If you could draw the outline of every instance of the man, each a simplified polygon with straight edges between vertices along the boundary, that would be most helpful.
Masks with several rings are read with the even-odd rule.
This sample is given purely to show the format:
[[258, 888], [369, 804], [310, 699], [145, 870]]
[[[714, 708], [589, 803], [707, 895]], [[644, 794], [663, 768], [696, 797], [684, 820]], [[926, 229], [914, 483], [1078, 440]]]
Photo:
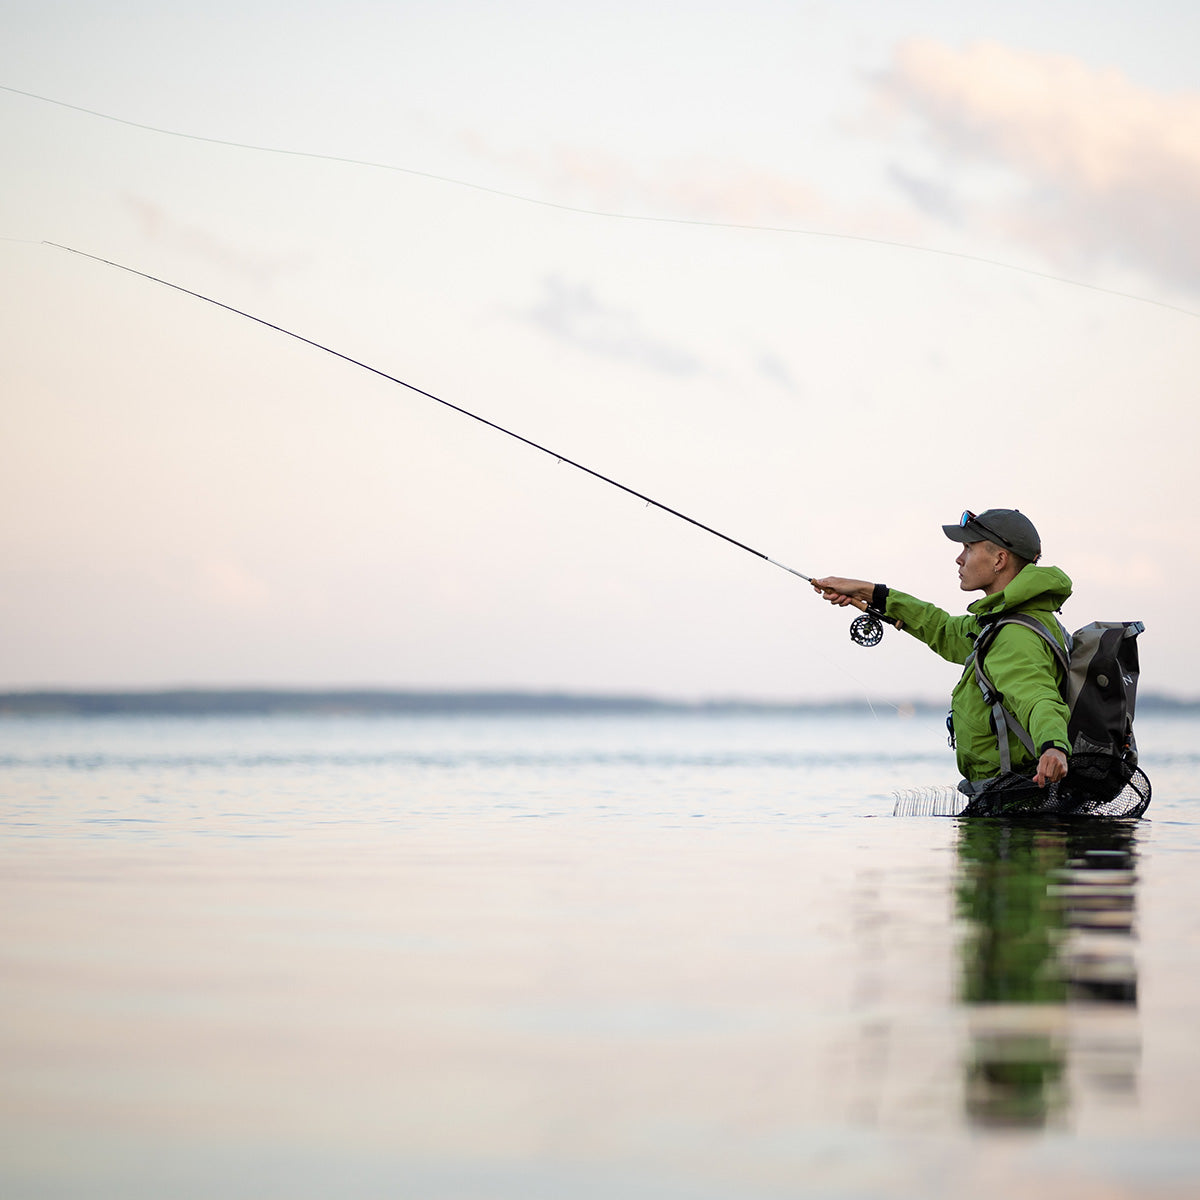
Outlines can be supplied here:
[[[1016, 509], [990, 509], [978, 515], [965, 511], [958, 524], [942, 526], [946, 536], [963, 547], [956, 560], [962, 591], [982, 591], [985, 595], [968, 606], [968, 615], [953, 616], [933, 605], [880, 584], [834, 576], [812, 580], [814, 588], [835, 605], [865, 602], [948, 660], [966, 665], [952, 695], [951, 720], [958, 765], [966, 782], [964, 789], [1001, 774], [1000, 753], [989, 707], [976, 680], [972, 658], [975, 640], [988, 620], [1002, 613], [1023, 613], [1040, 620], [1062, 644], [1064, 637], [1054, 615], [1071, 594], [1071, 581], [1059, 568], [1036, 566], [1041, 554], [1041, 541], [1031, 521]], [[1029, 733], [1036, 751], [1033, 757], [1014, 734], [1008, 734], [1013, 770], [1027, 772], [1036, 764], [1033, 778], [1040, 787], [1065, 778], [1068, 768], [1068, 711], [1059, 688], [1059, 669], [1051, 649], [1034, 631], [1015, 623], [1001, 627], [985, 656], [985, 672], [1007, 708]]]

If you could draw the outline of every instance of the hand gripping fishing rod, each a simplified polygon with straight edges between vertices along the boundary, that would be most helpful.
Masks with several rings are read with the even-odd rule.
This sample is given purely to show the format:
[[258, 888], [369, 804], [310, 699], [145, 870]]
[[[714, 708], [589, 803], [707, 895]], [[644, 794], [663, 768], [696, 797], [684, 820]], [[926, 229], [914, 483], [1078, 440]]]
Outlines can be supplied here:
[[[124, 271], [198, 299], [276, 331], [333, 356], [407, 389], [550, 456], [711, 534], [791, 574], [811, 583], [813, 578], [768, 556], [764, 553], [681, 512], [545, 446], [373, 366], [267, 320], [190, 289], [120, 263], [61, 244], [46, 240], [45, 244]], [[850, 603], [862, 612], [850, 626], [850, 639], [862, 646], [876, 646], [883, 637], [883, 622], [889, 619], [864, 602], [851, 598]]]

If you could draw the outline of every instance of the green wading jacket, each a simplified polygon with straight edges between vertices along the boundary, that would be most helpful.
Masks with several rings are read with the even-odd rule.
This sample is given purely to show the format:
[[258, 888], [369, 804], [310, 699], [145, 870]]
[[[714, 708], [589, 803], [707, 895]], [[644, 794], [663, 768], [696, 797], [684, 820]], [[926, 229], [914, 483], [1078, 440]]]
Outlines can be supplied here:
[[[903, 629], [949, 660], [966, 666], [953, 692], [951, 707], [959, 770], [967, 780], [987, 779], [1000, 773], [999, 749], [989, 710], [975, 677], [973, 662], [974, 640], [983, 628], [979, 618], [1016, 611], [1037, 618], [1063, 643], [1055, 613], [1071, 595], [1071, 580], [1058, 568], [1026, 565], [1004, 591], [974, 601], [963, 616], [953, 616], [933, 605], [894, 590], [888, 590], [885, 613], [901, 622]], [[1015, 624], [1002, 627], [986, 654], [985, 670], [993, 686], [1003, 695], [1003, 703], [1029, 733], [1037, 753], [1033, 758], [1015, 735], [1008, 733], [1013, 771], [1030, 768], [1049, 744], [1069, 753], [1068, 711], [1059, 689], [1059, 670], [1050, 647], [1033, 631]]]

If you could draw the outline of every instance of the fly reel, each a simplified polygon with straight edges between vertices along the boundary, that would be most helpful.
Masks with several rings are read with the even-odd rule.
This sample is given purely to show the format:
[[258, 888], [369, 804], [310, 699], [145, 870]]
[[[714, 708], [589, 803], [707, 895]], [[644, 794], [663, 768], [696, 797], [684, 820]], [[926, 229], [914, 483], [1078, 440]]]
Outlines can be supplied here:
[[850, 637], [856, 644], [866, 647], [873, 647], [881, 642], [883, 635], [883, 623], [872, 610], [868, 610], [861, 615], [854, 619], [850, 627]]

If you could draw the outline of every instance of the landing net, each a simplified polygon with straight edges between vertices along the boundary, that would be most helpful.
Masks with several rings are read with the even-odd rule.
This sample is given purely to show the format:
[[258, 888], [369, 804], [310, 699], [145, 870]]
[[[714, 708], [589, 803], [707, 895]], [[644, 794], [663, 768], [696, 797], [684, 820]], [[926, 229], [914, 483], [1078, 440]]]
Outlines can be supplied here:
[[1073, 753], [1066, 779], [1040, 788], [1030, 777], [1015, 772], [999, 776], [970, 797], [951, 787], [932, 787], [896, 793], [894, 816], [930, 815], [976, 817], [1069, 818], [1096, 817], [1130, 819], [1142, 817], [1151, 800], [1151, 783], [1141, 768], [1104, 754]]

